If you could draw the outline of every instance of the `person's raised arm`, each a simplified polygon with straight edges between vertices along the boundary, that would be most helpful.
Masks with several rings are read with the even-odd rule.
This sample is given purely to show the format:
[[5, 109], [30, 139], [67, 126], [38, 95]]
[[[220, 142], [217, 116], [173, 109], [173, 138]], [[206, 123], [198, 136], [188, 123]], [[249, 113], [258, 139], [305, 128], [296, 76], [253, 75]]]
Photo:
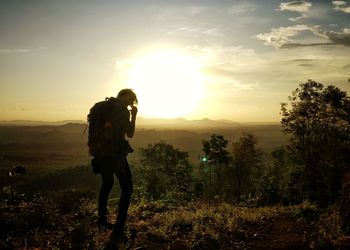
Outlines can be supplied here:
[[130, 112], [131, 112], [131, 120], [130, 118], [129, 123], [126, 130], [126, 135], [130, 138], [132, 138], [134, 134], [135, 130], [135, 128], [136, 116], [138, 111], [137, 107], [133, 106], [131, 106], [132, 108]]

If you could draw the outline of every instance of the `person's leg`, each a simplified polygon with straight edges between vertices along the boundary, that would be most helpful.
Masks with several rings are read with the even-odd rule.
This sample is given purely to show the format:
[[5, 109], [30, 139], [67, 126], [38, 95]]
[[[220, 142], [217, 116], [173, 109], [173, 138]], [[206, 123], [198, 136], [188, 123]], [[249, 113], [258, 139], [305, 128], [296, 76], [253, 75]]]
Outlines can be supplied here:
[[119, 164], [116, 174], [118, 178], [121, 190], [121, 195], [119, 203], [118, 213], [116, 223], [113, 230], [113, 233], [118, 234], [122, 234], [123, 232], [127, 216], [127, 212], [129, 207], [131, 196], [133, 189], [132, 176], [129, 165], [126, 158], [124, 157], [120, 160]]
[[102, 180], [102, 184], [99, 197], [98, 204], [98, 208], [99, 224], [104, 225], [102, 224], [107, 224], [107, 208], [108, 196], [113, 186], [114, 182], [114, 176], [112, 171], [103, 171], [101, 172]]

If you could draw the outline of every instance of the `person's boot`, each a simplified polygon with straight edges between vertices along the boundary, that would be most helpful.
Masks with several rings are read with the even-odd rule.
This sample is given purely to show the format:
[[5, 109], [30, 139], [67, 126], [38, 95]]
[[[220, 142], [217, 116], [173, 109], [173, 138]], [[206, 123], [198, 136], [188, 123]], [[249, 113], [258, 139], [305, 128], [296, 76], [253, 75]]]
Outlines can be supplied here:
[[127, 236], [126, 236], [122, 230], [116, 229], [116, 227], [114, 227], [110, 235], [109, 242], [109, 246], [120, 246], [120, 244], [124, 245], [127, 244], [128, 240]]

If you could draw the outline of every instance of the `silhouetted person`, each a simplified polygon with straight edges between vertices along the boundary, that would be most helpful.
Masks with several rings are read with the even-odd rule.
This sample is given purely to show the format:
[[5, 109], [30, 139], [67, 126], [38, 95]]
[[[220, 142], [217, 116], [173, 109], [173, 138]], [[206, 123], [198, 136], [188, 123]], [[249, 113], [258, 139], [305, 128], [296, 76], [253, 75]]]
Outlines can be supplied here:
[[[100, 173], [102, 177], [102, 185], [99, 196], [98, 203], [98, 224], [108, 228], [113, 228], [112, 236], [118, 236], [123, 234], [125, 224], [131, 196], [133, 189], [132, 176], [127, 159], [127, 154], [133, 151], [125, 137], [133, 138], [135, 128], [135, 122], [138, 109], [134, 106], [137, 102], [136, 94], [131, 89], [123, 89], [118, 94], [117, 98], [110, 98], [107, 100], [110, 105], [108, 109], [108, 119], [104, 121], [104, 128], [106, 129], [103, 135], [108, 137], [108, 142], [104, 149], [99, 152], [95, 153], [92, 163], [95, 173]], [[117, 217], [114, 227], [107, 221], [107, 205], [108, 197], [114, 183], [114, 175], [116, 175], [119, 181], [121, 193]]]

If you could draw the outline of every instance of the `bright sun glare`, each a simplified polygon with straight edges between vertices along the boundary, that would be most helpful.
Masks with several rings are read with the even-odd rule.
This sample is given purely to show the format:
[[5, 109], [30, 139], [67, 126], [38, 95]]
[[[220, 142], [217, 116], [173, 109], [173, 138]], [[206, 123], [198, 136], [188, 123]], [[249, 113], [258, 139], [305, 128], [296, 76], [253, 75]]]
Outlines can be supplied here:
[[159, 51], [147, 54], [134, 60], [128, 73], [128, 86], [136, 91], [138, 96], [140, 113], [144, 116], [149, 117], [172, 118], [188, 115], [194, 112], [203, 96], [204, 89], [203, 82], [203, 77], [200, 70], [200, 64], [199, 60], [192, 56], [175, 51]]

